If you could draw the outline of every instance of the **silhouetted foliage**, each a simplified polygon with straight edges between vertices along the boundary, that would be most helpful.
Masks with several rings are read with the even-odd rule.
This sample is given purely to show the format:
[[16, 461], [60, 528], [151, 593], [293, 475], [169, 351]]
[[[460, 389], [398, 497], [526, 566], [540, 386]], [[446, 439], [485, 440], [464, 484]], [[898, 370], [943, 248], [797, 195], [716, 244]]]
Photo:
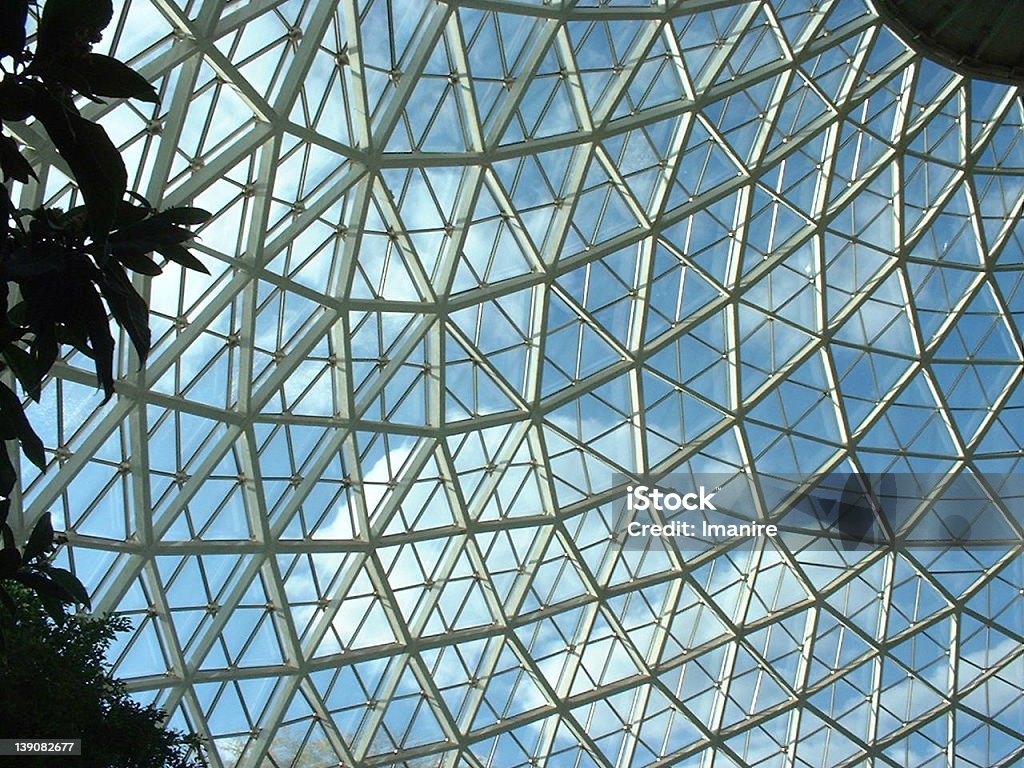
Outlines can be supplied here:
[[[56, 625], [33, 593], [19, 586], [8, 590], [17, 607], [16, 613], [2, 616], [10, 658], [18, 661], [0, 668], [0, 737], [82, 739], [82, 757], [69, 759], [98, 768], [197, 768], [203, 764], [198, 757], [198, 740], [162, 726], [165, 713], [157, 707], [141, 705], [126, 693], [124, 684], [110, 676], [103, 657], [117, 633], [131, 628], [126, 618], [72, 616]], [[50, 766], [60, 758], [32, 755], [17, 758], [18, 766]]]
[[[143, 365], [151, 347], [148, 305], [132, 283], [128, 271], [157, 276], [162, 270], [153, 253], [192, 269], [207, 271], [186, 246], [194, 235], [187, 227], [207, 222], [211, 214], [194, 207], [177, 207], [158, 212], [148, 201], [127, 189], [128, 172], [119, 152], [102, 126], [82, 116], [78, 104], [110, 97], [158, 103], [157, 92], [143, 77], [117, 59], [91, 51], [114, 15], [111, 0], [48, 0], [39, 11], [35, 0], [0, 0], [0, 191], [0, 371], [9, 370], [29, 398], [39, 401], [42, 384], [65, 344], [91, 358], [106, 401], [113, 395], [115, 341], [108, 316], [126, 333]], [[7, 521], [11, 493], [17, 482], [16, 464], [5, 447], [0, 447], [0, 608], [10, 610], [14, 605], [4, 585], [17, 582], [34, 591], [55, 622], [62, 623], [66, 605], [89, 603], [85, 589], [73, 575], [50, 564], [49, 558], [58, 545], [48, 514], [38, 521], [28, 541], [20, 548]], [[83, 204], [66, 211], [58, 208], [17, 209], [8, 189], [11, 183], [29, 184], [38, 177], [10, 126], [32, 120], [43, 129], [77, 185]], [[27, 419], [20, 397], [0, 380], [0, 440], [17, 440], [24, 457], [43, 470], [47, 464], [43, 444]], [[33, 46], [29, 29], [38, 18]]]

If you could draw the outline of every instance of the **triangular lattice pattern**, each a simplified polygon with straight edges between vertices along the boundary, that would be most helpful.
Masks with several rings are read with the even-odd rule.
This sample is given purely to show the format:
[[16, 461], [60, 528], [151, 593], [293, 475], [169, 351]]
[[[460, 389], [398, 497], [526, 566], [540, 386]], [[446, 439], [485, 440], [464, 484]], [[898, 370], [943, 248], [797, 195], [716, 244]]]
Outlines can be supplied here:
[[[136, 623], [112, 654], [132, 690], [209, 738], [215, 766], [607, 767], [612, 766], [998, 766], [1024, 755], [1024, 570], [1019, 549], [801, 554], [750, 543], [691, 560], [672, 552], [622, 553], [608, 541], [618, 474], [685, 471], [809, 474], [817, 471], [1013, 473], [1020, 471], [1024, 292], [1024, 110], [1016, 88], [962, 78], [914, 54], [880, 23], [864, 0], [641, 0], [339, 0], [124, 0], [104, 44], [156, 83], [163, 103], [91, 105], [137, 169], [136, 189], [161, 205], [189, 202], [217, 213], [200, 234], [209, 277], [175, 268], [148, 284], [158, 342], [144, 371], [125, 358], [116, 399], [100, 407], [86, 360], [71, 354], [30, 413], [51, 452], [45, 476], [24, 467], [23, 523], [50, 509], [71, 537], [70, 559], [103, 610], [125, 611]], [[42, 176], [42, 198], [65, 205], [75, 196], [58, 164]]]

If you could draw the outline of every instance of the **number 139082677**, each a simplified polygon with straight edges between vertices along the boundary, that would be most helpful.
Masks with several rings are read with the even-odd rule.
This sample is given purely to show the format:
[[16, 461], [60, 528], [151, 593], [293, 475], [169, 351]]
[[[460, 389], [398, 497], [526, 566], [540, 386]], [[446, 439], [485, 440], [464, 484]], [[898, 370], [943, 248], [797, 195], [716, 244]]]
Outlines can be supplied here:
[[1, 738], [0, 743], [0, 756], [11, 756], [50, 755], [55, 757], [60, 755], [75, 756], [81, 756], [81, 739], [44, 739], [22, 738]]

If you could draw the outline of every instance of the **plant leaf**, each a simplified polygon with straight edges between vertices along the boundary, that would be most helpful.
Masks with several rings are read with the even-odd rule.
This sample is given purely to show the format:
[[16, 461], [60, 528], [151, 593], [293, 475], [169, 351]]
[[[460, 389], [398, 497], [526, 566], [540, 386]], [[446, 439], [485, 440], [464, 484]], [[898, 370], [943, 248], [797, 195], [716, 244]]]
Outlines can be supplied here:
[[65, 605], [74, 602], [63, 588], [50, 579], [37, 572], [26, 570], [21, 570], [12, 576], [13, 579], [33, 590], [40, 600], [47, 613], [61, 627], [66, 619]]
[[23, 556], [24, 562], [30, 562], [43, 555], [54, 546], [54, 530], [52, 526], [51, 516], [48, 511], [42, 515], [36, 523], [24, 548]]
[[0, 171], [2, 171], [4, 181], [12, 178], [21, 183], [27, 183], [30, 177], [37, 178], [35, 173], [31, 166], [22, 155], [16, 141], [8, 136], [0, 134]]
[[78, 306], [82, 327], [85, 332], [90, 345], [98, 380], [104, 391], [104, 403], [110, 400], [114, 392], [113, 359], [115, 344], [110, 328], [106, 311], [94, 285], [84, 281], [77, 292]]
[[35, 369], [38, 373], [41, 380], [49, 371], [59, 353], [59, 346], [55, 329], [51, 326], [36, 333], [31, 343], [31, 353]]
[[46, 572], [56, 584], [62, 588], [71, 598], [77, 604], [81, 604], [91, 609], [91, 602], [88, 591], [82, 583], [76, 576], [66, 569], [55, 567], [47, 567]]
[[[122, 201], [119, 207], [117, 221], [119, 227], [123, 227], [138, 223], [143, 220], [152, 213], [151, 209], [147, 207], [138, 206], [126, 201]], [[128, 191], [129, 196], [133, 194], [129, 189]]]
[[58, 58], [70, 58], [88, 51], [88, 45], [82, 51], [83, 41], [96, 42], [113, 17], [113, 6], [111, 0], [47, 0], [41, 14], [38, 32], [36, 55], [37, 59]]
[[27, 325], [28, 321], [27, 310], [27, 303], [23, 300], [18, 302], [8, 310], [8, 319], [17, 325]]
[[203, 209], [194, 207], [182, 206], [168, 209], [162, 213], [171, 223], [182, 225], [199, 225], [204, 224], [212, 218], [212, 213]]
[[0, 56], [9, 56], [16, 57], [25, 49], [28, 0], [1, 0], [0, 5]]
[[144, 254], [136, 252], [120, 250], [116, 252], [116, 256], [123, 265], [135, 272], [151, 276], [156, 276], [162, 274], [163, 269], [150, 258]]
[[28, 71], [42, 79], [47, 86], [53, 88], [56, 93], [66, 89], [74, 91], [96, 102], [103, 103], [92, 91], [91, 85], [82, 72], [76, 59], [67, 63], [63, 60], [41, 60], [37, 59]]
[[165, 257], [186, 267], [209, 275], [210, 273], [203, 263], [197, 258], [185, 247], [178, 244], [171, 243], [158, 246], [156, 250]]
[[46, 461], [44, 448], [41, 440], [32, 428], [25, 414], [20, 400], [17, 396], [7, 385], [0, 382], [0, 421], [6, 422], [7, 428], [13, 428], [25, 455], [32, 463], [41, 469], [45, 469]]
[[0, 226], [6, 226], [15, 212], [15, 208], [11, 201], [9, 194], [5, 185], [0, 184]]
[[44, 241], [13, 249], [0, 270], [0, 278], [17, 281], [21, 281], [60, 270], [64, 265], [64, 250], [54, 243]]
[[[20, 341], [25, 334], [25, 329], [12, 323], [7, 318], [3, 318], [0, 314], [0, 348], [15, 341]], [[0, 285], [4, 285], [1, 280]]]
[[36, 361], [30, 353], [14, 344], [9, 342], [3, 349], [3, 357], [25, 391], [34, 401], [38, 402], [41, 392], [41, 377], [36, 367]]
[[48, 275], [21, 281], [20, 285], [27, 307], [28, 326], [42, 343], [37, 347], [39, 361], [36, 370], [46, 371], [52, 363], [50, 357], [54, 345], [50, 335], [63, 342], [73, 344], [93, 359], [98, 379], [105, 392], [105, 403], [113, 396], [113, 355], [115, 346], [108, 317], [108, 311], [101, 298], [96, 284], [101, 278], [101, 273], [86, 255], [71, 251], [65, 260], [65, 266], [57, 280]]
[[121, 155], [102, 127], [82, 117], [71, 104], [64, 105], [43, 86], [36, 85], [35, 113], [74, 175], [88, 208], [91, 232], [96, 243], [104, 243], [114, 224], [120, 204], [127, 188], [127, 172]]
[[6, 446], [0, 445], [0, 494], [8, 498], [12, 492], [17, 479], [15, 471]]
[[159, 103], [159, 97], [153, 86], [144, 78], [127, 65], [109, 56], [93, 53], [89, 53], [76, 65], [95, 95], [123, 98], [136, 98], [144, 102]]
[[9, 577], [16, 573], [21, 566], [22, 560], [21, 554], [16, 547], [6, 547], [0, 550], [0, 579]]
[[66, 344], [72, 346], [77, 350], [87, 357], [94, 360], [96, 356], [89, 344], [89, 337], [84, 327], [78, 326], [63, 326], [57, 330], [56, 337], [58, 344]]
[[123, 268], [114, 262], [108, 262], [102, 269], [98, 282], [104, 298], [107, 302], [116, 321], [126, 330], [140, 358], [144, 362], [151, 347], [151, 334], [148, 322], [149, 316], [148, 305], [135, 289]]
[[119, 249], [125, 249], [148, 253], [155, 250], [157, 246], [167, 243], [180, 243], [192, 239], [193, 235], [189, 230], [173, 224], [161, 213], [129, 226], [124, 226], [110, 235], [110, 245], [115, 252]]
[[31, 89], [20, 83], [14, 78], [9, 77], [0, 82], [0, 120], [19, 122], [26, 119], [32, 114], [33, 93]]

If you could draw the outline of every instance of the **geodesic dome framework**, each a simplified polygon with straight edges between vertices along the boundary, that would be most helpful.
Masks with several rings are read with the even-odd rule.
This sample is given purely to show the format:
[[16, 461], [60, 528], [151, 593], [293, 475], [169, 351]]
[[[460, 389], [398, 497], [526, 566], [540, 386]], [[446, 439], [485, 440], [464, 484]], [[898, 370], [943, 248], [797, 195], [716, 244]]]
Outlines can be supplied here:
[[[112, 656], [131, 690], [210, 739], [213, 765], [482, 766], [997, 766], [1021, 758], [1024, 615], [1021, 547], [793, 551], [768, 543], [734, 542], [694, 558], [676, 549], [626, 552], [609, 539], [621, 479], [665, 471], [804, 475], [839, 470], [1008, 477], [1020, 469], [1023, 162], [1021, 100], [1015, 87], [966, 79], [913, 53], [859, 0], [753, 2], [271, 1], [125, 0], [103, 43], [157, 84], [163, 105], [91, 105], [138, 171], [134, 186], [154, 202], [196, 204], [217, 213], [200, 235], [208, 277], [169, 266], [148, 288], [157, 342], [145, 370], [124, 358], [116, 399], [101, 407], [86, 359], [70, 354], [30, 414], [52, 457], [44, 476], [24, 466], [23, 524], [50, 509], [72, 539], [67, 558], [94, 592], [96, 611], [122, 610], [136, 621]], [[56, 164], [25, 197], [67, 202], [74, 193]]]

